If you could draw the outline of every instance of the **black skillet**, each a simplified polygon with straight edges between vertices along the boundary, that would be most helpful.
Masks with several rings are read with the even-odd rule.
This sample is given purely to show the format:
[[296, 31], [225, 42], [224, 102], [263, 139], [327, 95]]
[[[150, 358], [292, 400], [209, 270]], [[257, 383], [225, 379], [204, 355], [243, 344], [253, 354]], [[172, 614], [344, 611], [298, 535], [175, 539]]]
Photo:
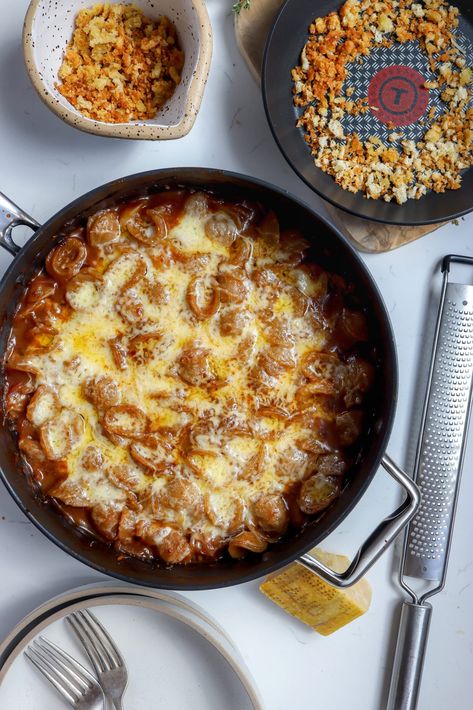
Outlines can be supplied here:
[[[404, 225], [418, 225], [441, 222], [456, 218], [473, 210], [473, 167], [465, 171], [461, 188], [440, 194], [430, 192], [419, 200], [409, 200], [403, 205], [365, 198], [361, 193], [351, 193], [338, 186], [332, 177], [315, 166], [301, 129], [296, 128], [296, 121], [300, 111], [293, 107], [291, 69], [299, 64], [301, 51], [307, 39], [309, 24], [318, 18], [341, 8], [341, 0], [286, 0], [277, 16], [267, 39], [262, 71], [263, 100], [270, 127], [281, 151], [295, 172], [319, 195], [341, 209], [360, 217], [385, 223]], [[353, 68], [347, 83], [356, 87], [354, 98], [367, 96], [371, 84], [385, 120], [391, 121], [396, 125], [395, 132], [407, 139], [418, 141], [427, 128], [419, 122], [433, 105], [442, 106], [437, 90], [417, 90], [420, 83], [412, 80], [416, 72], [427, 79], [431, 78], [426, 59], [416, 42], [401, 44], [395, 43], [391, 49], [376, 49], [365, 59], [362, 65]], [[365, 140], [372, 135], [377, 135], [385, 142], [393, 130], [376, 117], [381, 114], [379, 110], [356, 118], [344, 116], [342, 122], [347, 132], [355, 131]], [[461, 15], [456, 38], [464, 48], [466, 60], [470, 65], [473, 54], [473, 3], [469, 0], [453, 0], [452, 4], [458, 7]], [[412, 119], [406, 126], [401, 124]]]
[[[322, 517], [297, 534], [269, 548], [267, 552], [238, 561], [225, 560], [214, 564], [169, 567], [132, 558], [121, 558], [105, 543], [86, 534], [66, 520], [50, 501], [41, 496], [22, 467], [15, 439], [5, 424], [0, 429], [0, 475], [9, 492], [26, 515], [48, 538], [77, 559], [102, 572], [133, 583], [168, 589], [198, 589], [224, 587], [262, 576], [298, 558], [309, 567], [339, 586], [355, 582], [377, 558], [414, 514], [418, 503], [418, 493], [411, 481], [385, 454], [394, 414], [397, 391], [397, 361], [391, 324], [376, 284], [359, 257], [336, 229], [301, 202], [284, 191], [261, 181], [226, 171], [201, 168], [176, 168], [140, 173], [100, 186], [69, 204], [41, 226], [0, 193], [0, 244], [15, 256], [0, 284], [0, 349], [5, 352], [13, 315], [25, 287], [65, 228], [83, 225], [88, 216], [98, 210], [169, 187], [184, 185], [212, 189], [225, 198], [256, 200], [272, 208], [289, 224], [295, 224], [313, 242], [313, 256], [322, 266], [348, 277], [361, 295], [373, 332], [377, 334], [378, 377], [371, 405], [371, 419], [348, 483], [339, 499]], [[368, 486], [381, 463], [408, 493], [405, 501], [394, 513], [381, 523], [361, 548], [348, 572], [337, 575], [307, 556], [301, 557], [335, 528], [356, 504]], [[25, 224], [37, 230], [25, 247], [19, 248], [12, 239], [12, 225]], [[3, 365], [0, 369], [0, 391], [4, 380]]]

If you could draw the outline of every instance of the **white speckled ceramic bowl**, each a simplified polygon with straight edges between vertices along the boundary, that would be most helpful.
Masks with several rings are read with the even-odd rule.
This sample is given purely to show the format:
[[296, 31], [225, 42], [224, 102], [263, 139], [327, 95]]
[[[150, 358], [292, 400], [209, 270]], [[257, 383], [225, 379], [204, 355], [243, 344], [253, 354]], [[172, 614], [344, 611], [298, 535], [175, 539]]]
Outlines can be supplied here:
[[95, 0], [69, 0], [65, 3], [54, 0], [32, 0], [26, 14], [23, 35], [24, 54], [28, 73], [40, 97], [52, 111], [69, 124], [81, 130], [99, 135], [123, 138], [152, 140], [173, 139], [186, 135], [192, 128], [200, 106], [208, 75], [212, 52], [212, 31], [204, 0], [133, 0], [147, 17], [156, 18], [166, 14], [176, 26], [181, 47], [185, 53], [185, 63], [180, 84], [167, 104], [150, 120], [114, 124], [96, 121], [85, 117], [70, 104], [55, 88], [65, 49], [72, 36], [75, 15], [83, 8], [93, 6]]

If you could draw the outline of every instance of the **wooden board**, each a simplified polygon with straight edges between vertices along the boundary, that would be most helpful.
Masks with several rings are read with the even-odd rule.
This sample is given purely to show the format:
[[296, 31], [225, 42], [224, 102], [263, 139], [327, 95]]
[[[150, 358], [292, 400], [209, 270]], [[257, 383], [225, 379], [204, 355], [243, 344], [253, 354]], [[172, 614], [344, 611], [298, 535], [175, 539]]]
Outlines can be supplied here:
[[[445, 223], [415, 227], [382, 224], [352, 216], [326, 202], [327, 209], [336, 224], [359, 250], [370, 252], [383, 252], [391, 250], [413, 241], [437, 229]], [[250, 8], [241, 10], [235, 17], [235, 31], [237, 43], [240, 51], [256, 81], [260, 82], [262, 62], [266, 39], [276, 13], [283, 0], [251, 0]]]

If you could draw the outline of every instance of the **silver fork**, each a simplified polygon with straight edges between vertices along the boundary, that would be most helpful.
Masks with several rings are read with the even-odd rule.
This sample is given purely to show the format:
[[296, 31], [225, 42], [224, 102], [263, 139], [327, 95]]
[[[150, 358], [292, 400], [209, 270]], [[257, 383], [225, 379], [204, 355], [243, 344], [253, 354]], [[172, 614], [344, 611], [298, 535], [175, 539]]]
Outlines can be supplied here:
[[104, 692], [106, 698], [112, 702], [115, 710], [123, 710], [122, 698], [127, 686], [127, 669], [123, 658], [114, 641], [96, 617], [88, 610], [78, 610], [65, 618], [84, 647], [95, 670], [99, 682]]
[[104, 696], [101, 688], [89, 671], [68, 654], [53, 643], [40, 636], [39, 640], [35, 640], [23, 653], [51, 683], [60, 694], [77, 710], [104, 710]]

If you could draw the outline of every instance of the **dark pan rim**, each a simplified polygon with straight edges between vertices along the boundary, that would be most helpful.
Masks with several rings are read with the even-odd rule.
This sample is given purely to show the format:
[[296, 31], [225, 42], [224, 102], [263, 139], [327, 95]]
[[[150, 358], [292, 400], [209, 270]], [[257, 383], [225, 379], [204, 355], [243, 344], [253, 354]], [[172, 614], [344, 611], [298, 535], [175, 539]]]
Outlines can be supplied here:
[[[395, 226], [405, 226], [412, 227], [445, 223], [465, 216], [473, 211], [473, 198], [471, 206], [461, 210], [447, 213], [441, 217], [430, 218], [419, 220], [409, 220], [401, 219], [394, 221], [384, 218], [365, 215], [347, 206], [343, 205], [335, 199], [328, 196], [299, 170], [293, 162], [281, 140], [275, 127], [269, 103], [269, 95], [270, 89], [267, 74], [268, 58], [274, 38], [281, 17], [293, 0], [284, 0], [273, 21], [266, 40], [263, 57], [261, 72], [261, 87], [263, 103], [268, 124], [274, 139], [280, 151], [291, 168], [304, 183], [321, 198], [338, 209], [362, 220]], [[312, 155], [308, 152], [308, 160], [312, 162]], [[454, 193], [457, 191], [451, 190], [446, 192]], [[294, 124], [294, 131], [298, 130]], [[341, 5], [344, 0], [339, 0]], [[467, 170], [473, 170], [472, 166]], [[320, 168], [316, 169], [321, 172]]]
[[[98, 202], [125, 188], [128, 183], [134, 184], [135, 180], [143, 181], [143, 191], [168, 172], [169, 181], [192, 187], [192, 179], [188, 176], [194, 172], [197, 185], [199, 172], [211, 183], [213, 179], [224, 178], [245, 190], [245, 183], [281, 196], [307, 211], [327, 228], [350, 254], [370, 284], [384, 318], [389, 336], [385, 345], [391, 365], [391, 398], [385, 412], [382, 435], [373, 432], [372, 436], [378, 438], [377, 451], [371, 470], [365, 474], [355, 494], [344, 506], [336, 518], [319, 532], [316, 525], [310, 540], [298, 546], [296, 550], [281, 555], [277, 542], [270, 547], [275, 559], [265, 561], [259, 557], [249, 571], [241, 574], [228, 574], [227, 578], [217, 581], [190, 582], [186, 579], [181, 581], [173, 580], [173, 571], [179, 571], [179, 566], [153, 567], [153, 563], [149, 563], [149, 570], [156, 573], [156, 579], [147, 579], [134, 574], [112, 570], [73, 548], [38, 520], [0, 467], [0, 476], [6, 488], [20, 509], [43, 535], [66, 553], [87, 566], [105, 575], [133, 584], [167, 590], [193, 591], [223, 588], [255, 580], [279, 569], [294, 561], [317, 545], [338, 527], [359, 502], [379, 469], [392, 430], [398, 395], [398, 361], [392, 325], [384, 300], [374, 279], [358, 253], [338, 229], [327, 219], [318, 213], [309, 205], [286, 190], [258, 178], [222, 169], [197, 167], [181, 167], [177, 168], [165, 168], [137, 173], [116, 179], [94, 188], [71, 202], [56, 213], [38, 229], [9, 266], [0, 282], [0, 294], [14, 264], [25, 256], [24, 251], [31, 245], [54, 223], [61, 222], [65, 225], [73, 212], [77, 217], [85, 208], [85, 204], [97, 196]], [[186, 569], [220, 568], [224, 577], [227, 570], [237, 568], [238, 560], [226, 566], [217, 562], [206, 565], [187, 565]], [[67, 527], [78, 532], [78, 527], [67, 522]], [[37, 502], [46, 505], [41, 498], [37, 495]], [[90, 538], [91, 547], [101, 540], [96, 541]], [[117, 555], [110, 547], [110, 554]]]

